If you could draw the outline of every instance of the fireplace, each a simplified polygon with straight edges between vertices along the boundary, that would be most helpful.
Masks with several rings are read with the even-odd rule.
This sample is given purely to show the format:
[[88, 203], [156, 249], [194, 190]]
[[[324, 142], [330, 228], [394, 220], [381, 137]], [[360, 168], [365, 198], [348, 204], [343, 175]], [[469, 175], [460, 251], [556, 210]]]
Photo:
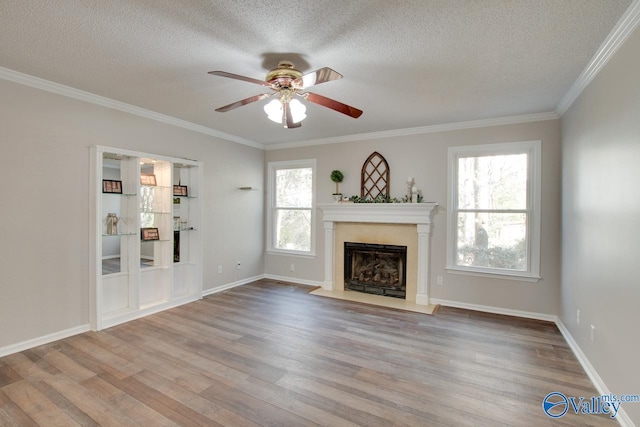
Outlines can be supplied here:
[[365, 243], [344, 242], [344, 289], [404, 299], [406, 298], [406, 280], [407, 246]]
[[429, 283], [430, 239], [432, 218], [437, 208], [437, 203], [326, 203], [317, 205], [323, 212], [324, 234], [324, 258], [325, 262], [323, 290], [330, 292], [346, 293], [345, 279], [344, 242], [382, 243], [407, 246], [407, 255], [405, 265], [406, 296], [404, 300], [387, 298], [378, 298], [374, 295], [359, 295], [355, 291], [349, 294], [357, 296], [397, 303], [405, 302], [425, 306], [429, 305]]

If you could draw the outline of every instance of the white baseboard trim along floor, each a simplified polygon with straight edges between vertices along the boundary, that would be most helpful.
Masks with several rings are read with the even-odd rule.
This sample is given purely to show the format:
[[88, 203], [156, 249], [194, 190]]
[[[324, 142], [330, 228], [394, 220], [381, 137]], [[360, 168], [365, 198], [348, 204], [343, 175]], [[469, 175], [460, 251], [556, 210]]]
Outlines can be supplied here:
[[[333, 291], [327, 291], [321, 288], [322, 283], [301, 279], [269, 275], [259, 275], [213, 288], [204, 290], [203, 297], [262, 279], [268, 279], [272, 280], [321, 287], [309, 293], [316, 295], [369, 304], [379, 305], [391, 308], [412, 311], [431, 315], [437, 312], [438, 306], [445, 306], [489, 313], [506, 315], [552, 322], [556, 325], [593, 384], [600, 395], [610, 395], [611, 392], [566, 327], [557, 316], [548, 314], [531, 312], [481, 305], [471, 304], [462, 302], [432, 298], [427, 306], [408, 303], [401, 299], [386, 297], [355, 292]], [[6, 346], [0, 348], [0, 357], [20, 352], [42, 345], [86, 332], [90, 330], [89, 323], [72, 328]], [[635, 425], [621, 406], [615, 418], [622, 427], [635, 427]]]

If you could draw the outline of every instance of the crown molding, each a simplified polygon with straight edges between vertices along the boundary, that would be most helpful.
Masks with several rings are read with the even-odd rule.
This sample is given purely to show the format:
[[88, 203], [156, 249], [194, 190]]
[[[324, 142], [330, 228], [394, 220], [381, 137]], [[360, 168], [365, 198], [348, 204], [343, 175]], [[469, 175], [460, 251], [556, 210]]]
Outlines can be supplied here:
[[81, 90], [2, 67], [0, 67], [0, 78], [6, 80], [76, 99], [149, 119], [222, 139], [225, 140], [238, 143], [260, 149], [264, 149], [264, 145], [262, 144], [204, 126], [122, 102], [118, 101]]
[[269, 144], [265, 144], [264, 150], [271, 150], [319, 145], [386, 138], [450, 131], [496, 126], [497, 126], [558, 119], [560, 116], [554, 111], [547, 112], [487, 119], [450, 123], [409, 128], [394, 130], [351, 135], [285, 143]]
[[638, 26], [640, 22], [640, 0], [634, 0], [592, 58], [586, 67], [578, 77], [559, 103], [556, 110], [559, 116], [563, 115], [589, 84], [599, 73], [611, 58]]

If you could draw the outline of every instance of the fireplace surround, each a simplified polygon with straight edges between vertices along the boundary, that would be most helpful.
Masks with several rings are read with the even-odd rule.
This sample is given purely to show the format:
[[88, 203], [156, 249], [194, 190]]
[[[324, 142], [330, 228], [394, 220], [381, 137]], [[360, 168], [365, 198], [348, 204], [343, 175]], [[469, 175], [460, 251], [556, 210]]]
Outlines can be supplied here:
[[349, 241], [407, 246], [406, 301], [421, 305], [429, 305], [429, 290], [430, 238], [432, 217], [438, 204], [433, 203], [364, 204], [347, 203], [329, 203], [317, 205], [323, 211], [324, 235], [325, 277], [323, 288], [326, 291], [344, 291], [344, 242]]

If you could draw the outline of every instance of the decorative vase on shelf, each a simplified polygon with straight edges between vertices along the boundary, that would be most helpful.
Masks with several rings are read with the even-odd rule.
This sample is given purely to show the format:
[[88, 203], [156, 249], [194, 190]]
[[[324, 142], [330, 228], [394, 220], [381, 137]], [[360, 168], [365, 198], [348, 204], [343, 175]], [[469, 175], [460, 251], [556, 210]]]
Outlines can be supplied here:
[[117, 227], [118, 219], [116, 213], [108, 213], [106, 222], [107, 226], [106, 233], [108, 235], [116, 235], [118, 234]]
[[343, 196], [342, 195], [341, 193], [334, 193], [333, 195], [332, 193], [333, 201], [337, 203], [341, 201]]

